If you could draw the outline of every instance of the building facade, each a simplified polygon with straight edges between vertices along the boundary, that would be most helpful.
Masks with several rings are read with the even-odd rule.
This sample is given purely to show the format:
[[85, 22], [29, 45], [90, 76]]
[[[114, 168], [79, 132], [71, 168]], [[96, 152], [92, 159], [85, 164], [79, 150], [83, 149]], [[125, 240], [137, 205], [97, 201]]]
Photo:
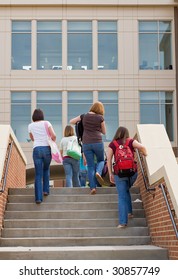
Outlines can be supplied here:
[[176, 51], [178, 47], [178, 1], [165, 0], [149, 1], [84, 0], [77, 1], [69, 0], [36, 0], [32, 1], [12, 0], [0, 0], [0, 40], [1, 44], [0, 61], [0, 124], [10, 124], [28, 160], [28, 167], [32, 167], [32, 144], [29, 139], [27, 127], [31, 120], [31, 116], [35, 108], [40, 108], [44, 111], [45, 117], [52, 123], [57, 134], [58, 143], [63, 135], [64, 128], [71, 118], [88, 111], [93, 102], [98, 100], [103, 102], [105, 107], [105, 117], [107, 133], [104, 139], [106, 145], [112, 138], [115, 131], [119, 125], [127, 126], [132, 137], [135, 133], [137, 123], [160, 123], [164, 124], [172, 145], [176, 153], [178, 144], [177, 133], [177, 111], [178, 99], [177, 95], [178, 83], [177, 75], [178, 71], [178, 57]]

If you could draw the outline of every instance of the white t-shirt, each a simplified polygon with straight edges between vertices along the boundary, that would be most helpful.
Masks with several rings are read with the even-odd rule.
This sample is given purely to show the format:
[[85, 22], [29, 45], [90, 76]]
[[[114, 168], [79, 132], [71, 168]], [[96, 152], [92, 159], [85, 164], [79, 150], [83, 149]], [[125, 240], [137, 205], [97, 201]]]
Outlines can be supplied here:
[[61, 139], [60, 146], [60, 150], [64, 151], [63, 152], [63, 157], [67, 156], [67, 146], [69, 141], [75, 139], [77, 140], [77, 138], [74, 134], [73, 136], [64, 137]]
[[47, 122], [48, 128], [52, 126], [50, 122], [48, 121], [35, 121], [37, 122], [32, 122], [32, 123], [28, 125], [28, 132], [32, 134], [34, 139], [33, 145], [33, 149], [34, 148], [38, 146], [49, 146], [47, 139], [47, 133], [45, 127], [45, 122]]

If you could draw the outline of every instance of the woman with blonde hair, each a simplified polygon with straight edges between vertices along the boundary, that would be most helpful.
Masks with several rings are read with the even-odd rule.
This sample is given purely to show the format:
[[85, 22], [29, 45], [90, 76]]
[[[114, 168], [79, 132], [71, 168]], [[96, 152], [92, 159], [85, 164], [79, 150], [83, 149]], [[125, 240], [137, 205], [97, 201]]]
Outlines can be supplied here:
[[60, 150], [61, 154], [63, 157], [63, 165], [66, 178], [66, 187], [80, 187], [79, 172], [79, 160], [77, 160], [67, 155], [67, 148], [69, 141], [73, 140], [77, 140], [77, 138], [74, 134], [74, 129], [71, 125], [67, 125], [65, 128], [64, 132], [64, 136], [61, 140], [60, 145]]
[[83, 151], [87, 162], [89, 183], [91, 191], [91, 194], [96, 194], [96, 188], [99, 182], [102, 185], [104, 181], [101, 176], [104, 165], [104, 144], [102, 138], [102, 134], [106, 134], [106, 128], [104, 118], [104, 112], [105, 114], [104, 105], [98, 101], [93, 104], [90, 109], [88, 113], [84, 114], [84, 116], [80, 115], [70, 120], [70, 124], [75, 124], [82, 119], [83, 121], [83, 125], [84, 129], [82, 141], [83, 146]]

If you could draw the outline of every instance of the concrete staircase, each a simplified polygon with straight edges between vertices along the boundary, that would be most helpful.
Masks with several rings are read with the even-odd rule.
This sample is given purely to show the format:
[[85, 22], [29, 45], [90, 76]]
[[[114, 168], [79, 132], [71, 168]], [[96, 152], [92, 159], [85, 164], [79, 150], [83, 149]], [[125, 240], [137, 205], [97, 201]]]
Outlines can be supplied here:
[[19, 259], [42, 260], [52, 259], [71, 260], [102, 259], [109, 260], [113, 259], [124, 260], [146, 259], [153, 260], [162, 260], [168, 258], [167, 251], [168, 250], [150, 245], [150, 238], [138, 187], [131, 187], [134, 213], [134, 218], [130, 219], [127, 229], [117, 229], [118, 222], [117, 201], [117, 192], [115, 187], [105, 187], [97, 189], [97, 195], [89, 195], [89, 188], [52, 188], [49, 196], [44, 198], [44, 202], [39, 205], [34, 203], [34, 188], [18, 189], [9, 189], [8, 202], [0, 242], [0, 259], [9, 260]]

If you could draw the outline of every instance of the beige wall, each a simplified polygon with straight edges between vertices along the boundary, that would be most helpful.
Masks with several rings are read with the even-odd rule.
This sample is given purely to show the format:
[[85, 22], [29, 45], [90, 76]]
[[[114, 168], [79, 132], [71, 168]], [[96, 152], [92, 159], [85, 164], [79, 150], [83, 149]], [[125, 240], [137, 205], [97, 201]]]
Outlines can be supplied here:
[[[169, 71], [164, 70], [160, 71], [138, 71], [138, 19], [157, 20], [174, 20], [174, 8], [170, 5], [175, 1], [158, 1], [155, 3], [163, 5], [158, 7], [153, 6], [155, 1], [128, 1], [132, 6], [125, 6], [106, 7], [101, 5], [97, 7], [91, 6], [86, 8], [79, 6], [49, 7], [40, 7], [40, 4], [36, 7], [23, 5], [19, 7], [1, 7], [0, 12], [0, 40], [1, 44], [0, 61], [0, 123], [6, 124], [10, 124], [10, 91], [28, 90], [34, 93], [41, 90], [56, 90], [65, 92], [69, 90], [83, 90], [96, 91], [107, 90], [119, 92], [119, 124], [128, 127], [132, 137], [136, 131], [136, 126], [139, 122], [139, 91], [144, 90], [156, 91], [163, 90], [168, 90], [173, 91], [176, 95], [176, 75], [175, 70]], [[10, 52], [11, 54], [11, 19], [18, 20], [32, 20], [32, 29], [34, 29], [36, 20], [45, 19], [61, 19], [65, 28], [67, 20], [75, 19], [84, 20], [93, 20], [93, 24], [95, 25], [96, 20], [118, 20], [119, 32], [119, 59], [119, 70], [106, 71], [97, 71], [97, 66], [95, 62], [96, 50], [94, 50], [94, 70], [83, 71], [77, 70], [73, 71], [65, 70], [67, 67], [65, 59], [63, 59], [63, 71], [39, 71], [33, 70], [36, 66], [35, 54], [33, 54], [32, 71], [11, 71], [10, 67], [11, 63]], [[31, 160], [31, 144], [23, 144], [22, 146], [29, 159], [28, 164]], [[177, 128], [176, 109], [174, 108], [175, 126], [173, 135], [177, 135], [176, 126]], [[116, 4], [122, 4], [126, 1], [101, 1], [105, 3]], [[15, 3], [19, 4], [24, 2], [23, 1], [0, 1], [0, 4], [6, 3]], [[63, 38], [63, 54], [66, 52], [67, 38]], [[36, 38], [32, 37], [32, 52], [35, 48], [36, 42]], [[54, 4], [61, 3], [70, 3], [73, 1], [50, 1]], [[142, 4], [148, 2], [152, 6], [134, 6], [137, 3]], [[92, 3], [100, 1], [75, 1], [75, 3]], [[175, 51], [173, 48], [173, 69], [175, 69]], [[25, 5], [29, 2], [33, 4], [41, 3], [41, 1], [25, 1]], [[177, 146], [177, 140], [175, 136], [175, 141], [172, 146]], [[66, 124], [65, 118], [63, 122], [63, 128]], [[173, 43], [175, 41], [173, 29]], [[43, 1], [43, 3], [49, 3], [49, 1]]]

